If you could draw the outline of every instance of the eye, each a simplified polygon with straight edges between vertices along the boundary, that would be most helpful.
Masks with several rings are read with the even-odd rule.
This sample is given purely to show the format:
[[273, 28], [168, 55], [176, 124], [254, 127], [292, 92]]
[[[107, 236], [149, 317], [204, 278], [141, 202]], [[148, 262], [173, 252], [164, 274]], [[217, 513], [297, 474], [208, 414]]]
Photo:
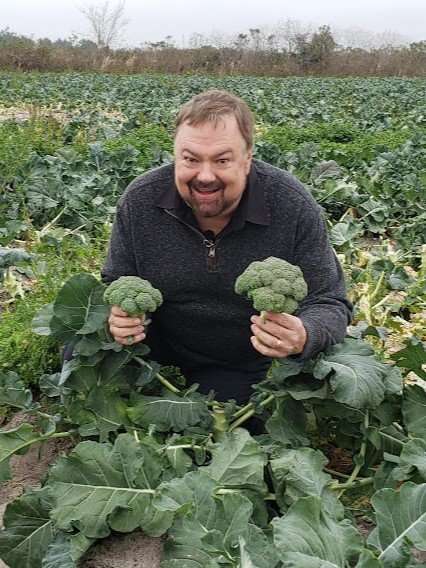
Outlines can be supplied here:
[[227, 158], [221, 158], [217, 160], [217, 163], [220, 165], [226, 165], [228, 164], [230, 160]]
[[183, 156], [183, 160], [187, 163], [189, 164], [193, 164], [197, 162], [197, 159], [193, 157], [189, 156]]

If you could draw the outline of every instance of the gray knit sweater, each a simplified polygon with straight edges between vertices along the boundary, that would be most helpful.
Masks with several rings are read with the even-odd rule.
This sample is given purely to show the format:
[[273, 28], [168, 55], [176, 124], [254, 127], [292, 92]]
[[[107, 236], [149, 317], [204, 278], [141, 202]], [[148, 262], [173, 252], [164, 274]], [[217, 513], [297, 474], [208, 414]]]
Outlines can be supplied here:
[[215, 239], [201, 232], [190, 210], [180, 198], [174, 184], [174, 165], [170, 164], [148, 172], [133, 181], [119, 201], [107, 259], [102, 274], [104, 281], [111, 281], [123, 275], [137, 275], [148, 280], [163, 293], [164, 303], [153, 316], [146, 341], [152, 350], [152, 358], [162, 363], [173, 364], [188, 369], [212, 365], [217, 367], [251, 370], [265, 366], [267, 359], [253, 348], [250, 341], [250, 316], [255, 313], [249, 301], [234, 293], [234, 283], [237, 277], [252, 261], [274, 256], [300, 266], [308, 285], [309, 292], [297, 314], [303, 321], [308, 337], [301, 359], [310, 358], [328, 346], [343, 339], [351, 314], [351, 305], [346, 298], [341, 267], [329, 243], [320, 208], [300, 183], [288, 173], [258, 160], [254, 160], [245, 192], [230, 224]]

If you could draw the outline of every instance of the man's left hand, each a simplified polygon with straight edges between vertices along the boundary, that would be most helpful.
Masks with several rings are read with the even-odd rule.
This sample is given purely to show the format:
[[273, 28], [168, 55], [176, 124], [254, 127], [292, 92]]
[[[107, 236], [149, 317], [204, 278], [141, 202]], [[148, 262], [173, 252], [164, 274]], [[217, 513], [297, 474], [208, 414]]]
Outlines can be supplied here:
[[251, 341], [254, 348], [262, 354], [271, 358], [280, 358], [300, 353], [303, 351], [307, 338], [307, 334], [304, 326], [300, 318], [287, 314], [279, 314], [270, 312], [266, 312], [266, 321], [263, 323], [261, 316], [251, 316], [251, 329], [253, 334]]

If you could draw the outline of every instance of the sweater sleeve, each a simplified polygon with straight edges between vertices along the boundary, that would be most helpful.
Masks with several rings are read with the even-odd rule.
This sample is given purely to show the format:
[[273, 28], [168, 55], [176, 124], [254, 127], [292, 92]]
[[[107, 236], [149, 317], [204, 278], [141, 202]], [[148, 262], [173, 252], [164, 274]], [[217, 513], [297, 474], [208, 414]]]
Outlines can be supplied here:
[[307, 334], [307, 341], [301, 354], [293, 358], [306, 361], [333, 344], [343, 341], [346, 333], [346, 329], [351, 320], [352, 312], [352, 306], [346, 296], [344, 277], [342, 269], [335, 253], [329, 242], [326, 227], [319, 208], [312, 206], [304, 210], [299, 220], [296, 241], [294, 263], [300, 266], [308, 286], [308, 295], [301, 304], [296, 315], [303, 321]]
[[131, 221], [129, 212], [126, 203], [121, 200], [118, 205], [115, 219], [109, 244], [109, 248], [106, 261], [101, 271], [102, 282], [109, 283], [123, 276], [131, 275], [138, 276], [131, 233]]

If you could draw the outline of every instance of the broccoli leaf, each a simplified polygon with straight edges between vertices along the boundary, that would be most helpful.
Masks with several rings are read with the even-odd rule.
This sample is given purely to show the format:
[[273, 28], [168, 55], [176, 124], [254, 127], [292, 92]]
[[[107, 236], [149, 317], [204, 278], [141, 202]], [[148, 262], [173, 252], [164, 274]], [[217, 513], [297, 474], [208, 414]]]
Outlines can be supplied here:
[[388, 372], [389, 366], [382, 363], [375, 358], [373, 349], [366, 343], [352, 339], [346, 339], [343, 343], [333, 346], [319, 357], [313, 371], [315, 377], [322, 379], [332, 372], [329, 380], [336, 401], [357, 409], [366, 408], [376, 408], [383, 401], [385, 394], [385, 377]]
[[169, 528], [173, 518], [172, 513], [159, 511], [153, 507], [152, 502], [156, 488], [166, 467], [161, 458], [147, 444], [139, 443], [129, 434], [123, 434], [118, 436], [114, 445], [85, 442], [80, 443], [69, 456], [60, 459], [52, 469], [48, 481], [51, 494], [55, 501], [51, 516], [58, 528], [65, 531], [70, 531], [77, 527], [87, 538], [102, 538], [108, 536], [112, 530], [120, 532], [130, 532], [139, 527], [152, 536], [159, 536]]
[[417, 437], [422, 438], [426, 438], [426, 384], [424, 389], [419, 385], [411, 385], [405, 387], [404, 392], [402, 406], [402, 412], [404, 419], [404, 423], [409, 433]]
[[38, 433], [34, 431], [32, 425], [25, 423], [18, 427], [7, 431], [0, 431], [0, 481], [4, 481], [11, 478], [11, 474], [9, 465], [9, 461], [12, 456], [17, 453], [21, 454], [26, 452], [31, 445], [43, 439]]
[[216, 444], [211, 451], [213, 457], [211, 464], [204, 469], [214, 480], [223, 485], [244, 485], [253, 487], [262, 490], [264, 486], [263, 478], [266, 461], [266, 457], [260, 446], [250, 435], [245, 429], [238, 429], [233, 432], [226, 433], [220, 443]]
[[211, 418], [205, 397], [195, 392], [187, 395], [179, 396], [173, 393], [169, 393], [161, 397], [149, 396], [141, 396], [137, 398], [137, 402], [135, 406], [129, 408], [128, 413], [131, 420], [135, 423], [147, 428], [153, 423], [159, 431], [181, 431], [191, 426], [198, 425], [207, 425], [211, 422]]
[[81, 273], [70, 278], [64, 285], [59, 292], [54, 303], [53, 310], [54, 316], [50, 323], [52, 334], [59, 339], [66, 341], [73, 339], [77, 335], [83, 335], [92, 333], [102, 329], [106, 321], [109, 311], [109, 306], [105, 304], [103, 298], [104, 286], [93, 276], [89, 274]]
[[411, 482], [406, 482], [398, 491], [387, 488], [378, 491], [372, 498], [372, 503], [376, 512], [377, 526], [370, 535], [369, 542], [378, 547], [381, 553], [379, 557], [383, 562], [385, 566], [406, 566], [410, 552], [407, 548], [407, 544], [417, 547], [419, 550], [426, 551], [426, 484], [417, 485]]
[[62, 532], [58, 532], [53, 541], [49, 544], [46, 555], [43, 559], [42, 568], [77, 568], [77, 562], [85, 553], [89, 548], [93, 541], [80, 533], [74, 535], [66, 534]]
[[270, 462], [273, 474], [273, 479], [278, 502], [285, 511], [290, 505], [303, 497], [316, 496], [322, 499], [325, 510], [334, 518], [341, 518], [343, 514], [343, 509], [334, 492], [328, 486], [331, 480], [331, 476], [322, 471], [328, 461], [322, 452], [309, 448], [302, 448], [298, 449], [282, 449], [280, 456]]
[[9, 568], [41, 568], [43, 559], [49, 545], [54, 537], [54, 527], [49, 515], [49, 504], [46, 498], [46, 490], [28, 493], [8, 505], [4, 517], [5, 530], [0, 531], [0, 557], [8, 564]]
[[349, 561], [361, 548], [361, 538], [357, 531], [347, 519], [337, 521], [321, 508], [321, 501], [319, 497], [312, 496], [299, 499], [293, 504], [286, 515], [281, 518], [276, 518], [272, 521], [274, 538], [274, 543], [278, 551], [280, 558], [286, 566], [329, 568], [343, 568], [348, 565]]

